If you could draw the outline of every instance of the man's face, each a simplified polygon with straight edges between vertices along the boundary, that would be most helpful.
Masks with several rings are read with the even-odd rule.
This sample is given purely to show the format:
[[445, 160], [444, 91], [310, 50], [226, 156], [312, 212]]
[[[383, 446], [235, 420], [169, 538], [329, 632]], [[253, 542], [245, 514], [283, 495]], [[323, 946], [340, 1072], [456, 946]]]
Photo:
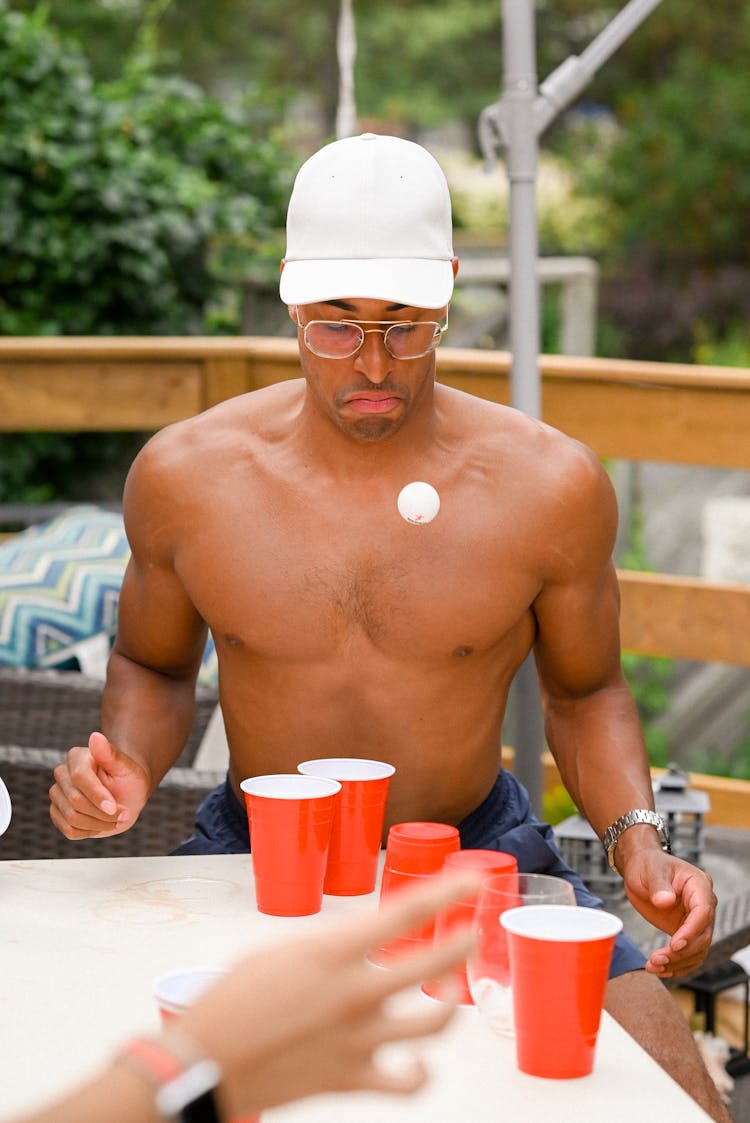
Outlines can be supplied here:
[[[382, 301], [351, 298], [290, 307], [290, 314], [297, 323], [301, 365], [307, 384], [308, 397], [321, 413], [333, 421], [340, 430], [359, 442], [378, 441], [397, 432], [434, 382], [435, 362], [434, 351], [413, 359], [394, 358], [385, 346], [383, 333], [390, 325], [410, 322], [443, 321], [447, 309], [429, 310]], [[344, 358], [320, 357], [306, 345], [303, 328], [312, 321], [358, 322], [365, 331], [364, 343], [355, 354]]]

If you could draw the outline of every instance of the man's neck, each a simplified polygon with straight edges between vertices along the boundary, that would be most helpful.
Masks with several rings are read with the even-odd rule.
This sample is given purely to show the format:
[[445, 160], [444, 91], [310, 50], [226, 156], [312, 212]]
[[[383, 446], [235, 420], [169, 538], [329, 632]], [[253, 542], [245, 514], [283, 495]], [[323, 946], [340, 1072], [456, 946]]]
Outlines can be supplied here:
[[364, 481], [370, 478], [386, 476], [394, 478], [403, 472], [413, 472], [416, 466], [429, 456], [434, 447], [437, 420], [434, 409], [430, 408], [411, 415], [397, 431], [381, 437], [359, 438], [341, 429], [331, 419], [320, 416], [306, 416], [303, 410], [299, 432], [300, 441], [309, 449], [309, 454], [317, 469], [325, 471], [333, 477], [351, 478], [357, 477]]

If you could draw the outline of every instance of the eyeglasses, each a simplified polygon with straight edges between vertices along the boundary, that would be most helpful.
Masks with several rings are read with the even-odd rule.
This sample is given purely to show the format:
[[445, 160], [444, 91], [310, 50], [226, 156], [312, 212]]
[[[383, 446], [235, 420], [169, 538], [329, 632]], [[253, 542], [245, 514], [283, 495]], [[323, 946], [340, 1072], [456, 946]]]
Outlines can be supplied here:
[[[344, 359], [355, 355], [363, 345], [367, 334], [382, 333], [385, 348], [392, 357], [401, 360], [414, 359], [425, 356], [436, 349], [448, 327], [448, 316], [446, 311], [444, 326], [435, 321], [401, 322], [379, 321], [335, 321], [313, 320], [304, 325], [297, 319], [298, 326], [302, 328], [305, 346], [319, 358]], [[381, 327], [364, 327], [362, 323], [389, 325]]]

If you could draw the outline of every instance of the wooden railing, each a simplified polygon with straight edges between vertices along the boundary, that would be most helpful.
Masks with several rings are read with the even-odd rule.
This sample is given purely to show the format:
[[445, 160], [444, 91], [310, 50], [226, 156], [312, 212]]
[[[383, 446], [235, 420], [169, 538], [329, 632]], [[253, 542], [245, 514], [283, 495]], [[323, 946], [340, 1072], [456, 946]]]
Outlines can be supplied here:
[[[136, 338], [0, 338], [0, 431], [154, 430], [238, 394], [299, 375], [294, 340], [220, 337]], [[544, 420], [590, 445], [601, 457], [659, 461], [742, 469], [750, 469], [750, 370], [544, 355], [541, 363]], [[710, 662], [718, 661], [750, 666], [750, 587], [710, 583], [697, 578], [621, 571], [623, 648], [639, 653]], [[509, 354], [444, 348], [438, 354], [438, 380], [497, 403], [510, 401]]]

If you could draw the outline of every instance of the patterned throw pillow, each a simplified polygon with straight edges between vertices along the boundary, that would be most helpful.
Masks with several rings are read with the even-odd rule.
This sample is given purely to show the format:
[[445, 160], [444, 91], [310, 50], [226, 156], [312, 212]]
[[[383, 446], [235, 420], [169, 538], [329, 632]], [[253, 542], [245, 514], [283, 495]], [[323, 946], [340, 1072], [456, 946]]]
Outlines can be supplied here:
[[[0, 543], [0, 664], [15, 667], [48, 668], [86, 667], [81, 664], [97, 643], [105, 658], [116, 629], [119, 592], [130, 552], [120, 514], [89, 506], [76, 507], [44, 524], [34, 526]], [[208, 641], [199, 680], [211, 686], [217, 682], [216, 659], [212, 639]]]

